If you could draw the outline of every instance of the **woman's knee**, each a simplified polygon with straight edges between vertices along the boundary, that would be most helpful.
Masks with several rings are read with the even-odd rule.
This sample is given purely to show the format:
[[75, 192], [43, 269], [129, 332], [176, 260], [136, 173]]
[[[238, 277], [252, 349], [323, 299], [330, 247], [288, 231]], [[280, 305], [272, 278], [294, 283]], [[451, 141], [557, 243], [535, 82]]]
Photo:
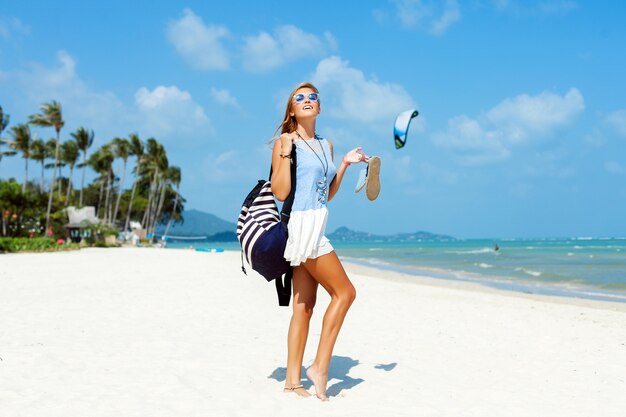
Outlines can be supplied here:
[[351, 283], [348, 289], [346, 296], [350, 305], [355, 301], [356, 297], [356, 290], [355, 288]]
[[298, 301], [294, 300], [293, 307], [293, 314], [295, 318], [309, 320], [312, 316], [316, 301], [315, 298], [311, 300], [303, 301]]
[[347, 286], [337, 293], [337, 297], [340, 303], [344, 305], [348, 308], [352, 305], [356, 297], [356, 289], [350, 282]]

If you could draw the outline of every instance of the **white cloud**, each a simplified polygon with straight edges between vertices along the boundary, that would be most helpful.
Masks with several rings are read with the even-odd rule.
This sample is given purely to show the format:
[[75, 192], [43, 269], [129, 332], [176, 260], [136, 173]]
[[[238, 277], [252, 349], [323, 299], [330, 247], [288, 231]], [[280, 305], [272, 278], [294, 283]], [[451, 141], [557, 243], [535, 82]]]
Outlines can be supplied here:
[[325, 33], [323, 39], [313, 34], [305, 32], [293, 25], [285, 25], [277, 28], [273, 36], [263, 31], [259, 35], [244, 38], [244, 44], [242, 53], [244, 69], [253, 72], [262, 72], [271, 70], [293, 61], [306, 57], [313, 58], [322, 56], [328, 51], [336, 49], [336, 42], [330, 33]]
[[486, 120], [492, 125], [496, 126], [505, 133], [506, 139], [511, 142], [518, 142], [526, 140], [532, 134], [546, 135], [558, 127], [566, 125], [584, 110], [584, 100], [579, 90], [572, 88], [563, 96], [549, 92], [544, 92], [535, 96], [525, 94], [505, 100], [486, 113]]
[[111, 92], [95, 90], [82, 80], [77, 71], [77, 61], [65, 51], [58, 51], [57, 62], [51, 66], [45, 66], [38, 63], [31, 63], [26, 67], [4, 72], [0, 82], [0, 89], [11, 104], [11, 108], [5, 110], [11, 112], [13, 121], [26, 120], [29, 114], [36, 113], [43, 102], [56, 100], [61, 103], [66, 124], [63, 131], [72, 131], [80, 126], [84, 126], [96, 132], [96, 144], [100, 144], [116, 136], [122, 136], [137, 130], [141, 137], [153, 136], [164, 143], [174, 139], [181, 139], [179, 133], [189, 134], [195, 129], [211, 132], [211, 125], [201, 106], [194, 101], [189, 92], [183, 91], [174, 86], [166, 87], [160, 86], [151, 91], [145, 87], [138, 88], [134, 102], [126, 103]]
[[500, 161], [506, 159], [510, 156], [510, 151], [504, 146], [502, 137], [503, 133], [496, 130], [486, 131], [477, 120], [461, 115], [453, 118], [448, 121], [448, 129], [444, 132], [435, 133], [432, 138], [434, 143], [441, 148], [448, 149], [459, 155], [459, 162], [464, 165], [480, 165]]
[[220, 104], [237, 108], [239, 108], [239, 104], [236, 98], [231, 94], [229, 90], [225, 89], [217, 89], [212, 86], [210, 93], [212, 98]]
[[139, 115], [142, 120], [143, 128], [147, 135], [156, 136], [185, 133], [187, 134], [201, 128], [212, 130], [210, 122], [202, 107], [193, 100], [189, 92], [180, 90], [175, 86], [158, 86], [151, 91], [145, 87], [141, 87], [135, 94], [135, 105], [139, 111]]
[[396, 10], [396, 14], [402, 25], [407, 28], [418, 27], [427, 28], [430, 33], [434, 35], [441, 35], [455, 22], [461, 19], [461, 13], [457, 0], [446, 0], [445, 2], [430, 0], [393, 0]]
[[428, 17], [432, 15], [433, 12], [429, 4], [421, 0], [394, 0], [397, 15], [404, 27], [413, 27]]
[[621, 165], [620, 163], [613, 161], [607, 161], [604, 166], [607, 172], [618, 175], [625, 175], [626, 173], [626, 166]]
[[439, 147], [451, 150], [458, 156], [460, 163], [468, 165], [481, 165], [507, 159], [511, 154], [511, 149], [516, 145], [527, 143], [536, 138], [548, 137], [558, 129], [570, 124], [584, 109], [584, 101], [580, 92], [573, 87], [563, 97], [547, 91], [535, 96], [522, 95], [503, 101], [488, 111], [474, 118], [463, 115], [454, 117], [449, 120], [447, 130], [433, 134], [432, 140]]
[[401, 85], [389, 83], [381, 83], [372, 78], [367, 79], [361, 70], [350, 67], [348, 61], [342, 61], [340, 57], [334, 56], [321, 60], [312, 78], [313, 83], [321, 90], [321, 101], [322, 111], [335, 118], [351, 120], [369, 124], [387, 120], [393, 120], [399, 112], [415, 107], [413, 100]]
[[73, 129], [82, 125], [95, 129], [97, 133], [112, 132], [114, 126], [124, 125], [130, 121], [128, 112], [124, 105], [113, 93], [106, 91], [93, 91], [76, 74], [76, 61], [71, 55], [64, 51], [59, 51], [56, 56], [57, 62], [51, 66], [45, 66], [38, 63], [31, 63], [22, 68], [4, 72], [4, 76], [0, 80], [0, 88], [3, 92], [3, 96], [10, 97], [12, 104], [12, 112], [18, 113], [25, 113], [24, 118], [36, 112], [42, 103], [52, 100], [57, 100], [62, 104], [66, 128]]
[[626, 137], [626, 109], [622, 109], [624, 110], [619, 110], [611, 113], [607, 115], [604, 119], [606, 123], [610, 126], [620, 135]]
[[460, 20], [461, 16], [460, 10], [458, 4], [455, 0], [447, 0], [443, 13], [440, 17], [433, 20], [431, 24], [431, 33], [437, 35], [441, 35], [456, 21]]
[[6, 39], [4, 40], [12, 39], [16, 35], [30, 35], [30, 27], [23, 23], [20, 19], [13, 17], [0, 17], [0, 39]]
[[201, 18], [194, 14], [191, 9], [184, 9], [181, 18], [169, 24], [167, 31], [167, 38], [175, 47], [177, 51], [189, 64], [198, 69], [205, 70], [224, 70], [230, 68], [230, 56], [222, 44], [222, 40], [230, 35], [228, 29], [222, 26], [210, 25], [205, 25]]

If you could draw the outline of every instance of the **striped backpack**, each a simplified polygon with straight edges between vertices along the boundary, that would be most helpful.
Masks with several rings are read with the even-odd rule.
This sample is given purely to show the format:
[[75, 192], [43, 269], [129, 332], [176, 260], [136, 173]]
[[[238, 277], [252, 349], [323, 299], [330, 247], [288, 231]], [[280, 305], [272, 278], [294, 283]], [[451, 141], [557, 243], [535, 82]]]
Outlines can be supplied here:
[[247, 274], [243, 261], [244, 255], [250, 267], [264, 277], [268, 282], [274, 280], [279, 300], [279, 305], [288, 307], [291, 295], [292, 266], [284, 257], [284, 252], [288, 236], [287, 226], [295, 194], [296, 180], [296, 153], [294, 144], [291, 154], [291, 190], [286, 200], [284, 201], [280, 215], [271, 188], [271, 182], [272, 170], [270, 169], [269, 180], [259, 180], [256, 186], [249, 193], [243, 203], [237, 222], [237, 237], [242, 249], [242, 271]]

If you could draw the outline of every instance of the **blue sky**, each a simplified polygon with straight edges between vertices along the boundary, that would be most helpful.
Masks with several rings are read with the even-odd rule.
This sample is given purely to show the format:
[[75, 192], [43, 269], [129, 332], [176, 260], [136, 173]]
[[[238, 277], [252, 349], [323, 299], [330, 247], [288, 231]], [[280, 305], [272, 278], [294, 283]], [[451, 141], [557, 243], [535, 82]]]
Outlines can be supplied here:
[[[626, 2], [549, 0], [399, 1], [332, 2], [323, 0], [314, 2], [150, 2], [6, 1], [0, 12], [0, 103], [15, 124], [25, 121], [42, 102], [56, 99], [62, 103], [66, 121], [62, 140], [81, 125], [95, 130], [97, 146], [135, 131], [144, 139], [153, 136], [167, 147], [170, 163], [182, 167], [181, 189], [189, 208], [200, 209], [234, 222], [248, 189], [268, 172], [270, 156], [269, 140], [281, 119], [287, 94], [299, 81], [313, 81], [321, 90], [322, 113], [318, 120], [318, 133], [334, 142], [336, 157], [357, 146], [382, 158], [381, 195], [374, 203], [353, 192], [359, 168], [351, 167], [336, 198], [330, 204], [329, 230], [342, 226], [382, 234], [423, 230], [466, 237], [626, 236], [626, 25]], [[412, 124], [406, 147], [395, 151], [392, 133], [395, 114], [413, 107], [421, 112]], [[0, 161], [0, 177], [22, 178], [23, 162], [16, 157]], [[39, 137], [52, 137], [52, 130], [42, 130]]]

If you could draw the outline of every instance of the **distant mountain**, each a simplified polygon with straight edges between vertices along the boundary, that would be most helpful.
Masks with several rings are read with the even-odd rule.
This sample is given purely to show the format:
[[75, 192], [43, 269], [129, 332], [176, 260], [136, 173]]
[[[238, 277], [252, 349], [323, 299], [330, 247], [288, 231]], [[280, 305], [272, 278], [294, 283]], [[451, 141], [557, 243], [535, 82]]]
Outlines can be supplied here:
[[365, 232], [354, 231], [349, 229], [346, 227], [341, 227], [326, 236], [332, 241], [355, 242], [365, 242], [369, 241], [386, 242], [426, 241], [445, 241], [456, 240], [453, 236], [434, 234], [433, 233], [422, 231], [411, 233], [405, 233], [390, 235], [377, 235]]
[[[184, 222], [181, 224], [173, 224], [168, 233], [171, 236], [178, 236], [193, 237], [206, 236], [207, 241], [222, 242], [237, 241], [236, 234], [236, 223], [225, 221], [212, 214], [193, 209], [187, 210], [183, 213]], [[422, 231], [411, 233], [405, 233], [390, 235], [377, 235], [365, 232], [354, 231], [345, 227], [341, 227], [326, 236], [333, 242], [395, 242], [418, 241], [445, 241], [456, 240], [454, 237]], [[161, 235], [165, 230], [165, 225], [157, 227], [157, 235]]]
[[[192, 209], [184, 211], [183, 216], [184, 222], [173, 224], [167, 235], [192, 237], [193, 236], [205, 236], [212, 238], [217, 235], [227, 241], [236, 240], [235, 234], [236, 228], [236, 223], [226, 221], [212, 214]], [[157, 235], [161, 235], [165, 230], [166, 225], [162, 225], [157, 228]]]

